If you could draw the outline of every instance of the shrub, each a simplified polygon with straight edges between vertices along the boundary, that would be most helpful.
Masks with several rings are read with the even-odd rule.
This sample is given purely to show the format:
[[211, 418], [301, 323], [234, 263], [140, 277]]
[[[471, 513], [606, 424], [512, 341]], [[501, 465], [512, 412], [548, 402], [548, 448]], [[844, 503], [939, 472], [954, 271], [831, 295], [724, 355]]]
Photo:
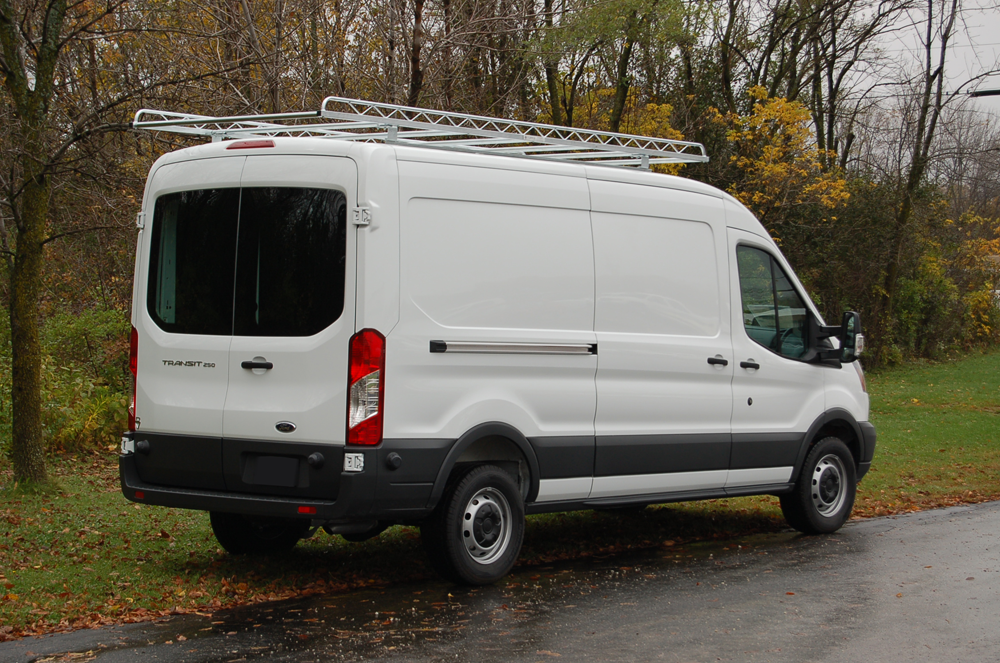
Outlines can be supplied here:
[[[127, 314], [117, 311], [90, 311], [77, 315], [58, 313], [44, 322], [41, 330], [42, 356], [42, 424], [47, 453], [82, 452], [102, 450], [116, 443], [126, 424], [126, 412], [131, 386], [128, 370], [128, 335], [130, 326]], [[0, 317], [0, 452], [7, 456], [11, 438], [11, 351], [9, 321], [5, 315]]]

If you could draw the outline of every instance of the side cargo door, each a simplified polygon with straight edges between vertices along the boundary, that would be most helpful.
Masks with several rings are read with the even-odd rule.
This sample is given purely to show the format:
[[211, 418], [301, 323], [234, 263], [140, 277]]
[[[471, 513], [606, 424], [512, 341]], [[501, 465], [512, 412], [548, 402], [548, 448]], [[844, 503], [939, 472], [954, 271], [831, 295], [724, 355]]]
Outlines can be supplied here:
[[730, 329], [728, 265], [722, 201], [706, 195], [660, 188], [591, 180], [591, 191], [596, 273], [595, 329], [598, 342], [596, 457], [592, 499], [698, 491], [722, 488], [725, 483], [729, 466], [733, 368]]
[[223, 462], [227, 488], [234, 491], [321, 498], [336, 498], [342, 469], [345, 434], [348, 349], [355, 319], [356, 230], [348, 221], [350, 208], [357, 204], [357, 168], [351, 159], [334, 157], [277, 155], [248, 157], [242, 175], [239, 235], [235, 269], [233, 338], [229, 354], [229, 384], [223, 420]]

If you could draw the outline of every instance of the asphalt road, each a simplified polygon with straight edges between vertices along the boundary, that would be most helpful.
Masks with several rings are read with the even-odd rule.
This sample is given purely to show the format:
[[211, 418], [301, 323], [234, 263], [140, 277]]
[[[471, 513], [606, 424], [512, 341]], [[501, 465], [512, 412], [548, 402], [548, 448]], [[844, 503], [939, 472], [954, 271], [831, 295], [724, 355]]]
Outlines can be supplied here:
[[206, 661], [322, 661], [386, 659], [393, 661], [548, 661], [558, 659], [597, 661], [877, 661], [999, 661], [1000, 655], [1000, 502], [849, 523], [836, 536], [804, 537], [790, 532], [681, 548], [665, 547], [640, 554], [520, 570], [499, 586], [471, 590], [438, 583], [424, 583], [240, 609], [205, 617], [185, 616], [158, 623], [73, 633], [0, 644], [0, 661]]

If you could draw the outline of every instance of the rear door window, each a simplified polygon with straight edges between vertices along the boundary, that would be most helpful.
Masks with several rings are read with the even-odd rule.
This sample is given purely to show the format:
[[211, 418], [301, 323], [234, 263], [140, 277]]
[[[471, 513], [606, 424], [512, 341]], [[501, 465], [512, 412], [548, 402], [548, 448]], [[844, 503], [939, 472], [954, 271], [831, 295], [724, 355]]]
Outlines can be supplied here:
[[183, 334], [228, 335], [232, 334], [232, 299], [240, 193], [238, 187], [178, 192], [161, 196], [157, 200], [153, 216], [147, 306], [149, 313], [158, 326], [167, 332]]
[[252, 336], [308, 336], [317, 333], [339, 319], [344, 307], [346, 250], [346, 197], [336, 190], [283, 187], [197, 190], [159, 196], [154, 208], [147, 304], [148, 312], [159, 327], [171, 333]]
[[346, 199], [342, 193], [334, 190], [290, 188], [244, 188], [237, 250], [234, 336], [308, 336], [317, 333], [337, 320], [343, 311], [346, 250]]

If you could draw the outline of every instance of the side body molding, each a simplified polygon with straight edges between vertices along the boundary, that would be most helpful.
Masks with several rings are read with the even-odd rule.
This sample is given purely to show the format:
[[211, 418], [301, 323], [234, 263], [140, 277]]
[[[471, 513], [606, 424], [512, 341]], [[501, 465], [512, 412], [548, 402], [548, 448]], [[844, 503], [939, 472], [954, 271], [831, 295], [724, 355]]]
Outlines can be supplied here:
[[517, 446], [526, 460], [530, 477], [529, 487], [525, 502], [529, 503], [534, 501], [538, 493], [539, 485], [539, 468], [537, 458], [530, 443], [519, 431], [510, 425], [498, 422], [490, 422], [476, 425], [459, 438], [448, 453], [438, 472], [427, 507], [428, 511], [433, 510], [443, 495], [449, 477], [458, 460], [466, 450], [476, 442], [485, 438], [497, 437], [509, 440]]

